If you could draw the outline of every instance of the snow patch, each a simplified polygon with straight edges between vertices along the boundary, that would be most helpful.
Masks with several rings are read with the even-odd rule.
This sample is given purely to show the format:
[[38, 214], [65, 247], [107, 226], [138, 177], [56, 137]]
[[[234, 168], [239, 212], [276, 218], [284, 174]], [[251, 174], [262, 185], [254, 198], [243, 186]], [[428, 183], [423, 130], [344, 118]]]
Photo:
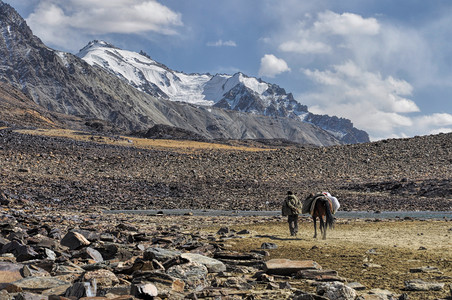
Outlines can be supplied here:
[[66, 53], [64, 52], [59, 51], [55, 51], [55, 52], [57, 55], [62, 61], [65, 67], [68, 68], [69, 66], [68, 59], [67, 61]]

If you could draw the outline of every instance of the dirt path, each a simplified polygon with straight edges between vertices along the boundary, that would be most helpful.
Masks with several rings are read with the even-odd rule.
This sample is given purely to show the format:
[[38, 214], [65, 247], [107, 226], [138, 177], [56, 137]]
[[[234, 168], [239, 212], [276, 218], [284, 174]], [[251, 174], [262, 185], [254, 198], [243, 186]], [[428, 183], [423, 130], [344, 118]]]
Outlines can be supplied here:
[[[328, 232], [327, 240], [313, 239], [313, 224], [305, 220], [301, 225], [298, 239], [292, 239], [288, 233], [288, 226], [284, 220], [279, 222], [267, 223], [248, 226], [241, 226], [233, 227], [238, 230], [245, 229], [251, 230], [255, 233], [248, 238], [237, 241], [232, 240], [228, 244], [233, 250], [244, 251], [260, 248], [262, 243], [269, 242], [277, 244], [278, 248], [270, 251], [270, 258], [311, 259], [317, 262], [325, 269], [332, 269], [338, 271], [339, 275], [346, 278], [348, 282], [359, 282], [369, 289], [379, 288], [389, 290], [400, 294], [407, 293], [411, 299], [432, 299], [445, 298], [450, 294], [448, 285], [452, 284], [452, 222], [444, 221], [389, 221], [339, 220], [334, 230]], [[446, 284], [444, 290], [440, 292], [414, 292], [404, 291], [404, 281], [419, 278], [429, 282], [441, 282]], [[427, 266], [439, 268], [437, 272], [422, 273], [415, 273], [409, 270]], [[304, 286], [306, 288], [314, 291], [314, 287]]]

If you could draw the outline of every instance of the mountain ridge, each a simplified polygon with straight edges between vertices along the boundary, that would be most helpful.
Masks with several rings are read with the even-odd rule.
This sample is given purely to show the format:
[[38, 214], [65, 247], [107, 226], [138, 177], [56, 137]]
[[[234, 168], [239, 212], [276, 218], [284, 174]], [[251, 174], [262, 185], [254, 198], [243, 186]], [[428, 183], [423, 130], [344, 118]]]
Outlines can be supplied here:
[[146, 130], [158, 124], [182, 128], [211, 139], [286, 139], [301, 143], [321, 146], [336, 145], [341, 143], [337, 138], [319, 127], [289, 118], [281, 117], [271, 117], [191, 104], [165, 100], [145, 93], [134, 88], [117, 77], [99, 67], [93, 67], [75, 55], [51, 49], [35, 36], [20, 15], [9, 5], [0, 1], [0, 80], [19, 90], [36, 103], [50, 112], [71, 115], [83, 120], [99, 120], [110, 123], [116, 131], [127, 133]]
[[275, 84], [266, 82], [259, 78], [251, 77], [239, 72], [232, 75], [224, 74], [218, 74], [212, 75], [208, 73], [202, 74], [195, 73], [189, 74], [172, 70], [165, 65], [154, 60], [141, 50], [140, 53], [121, 49], [107, 42], [99, 40], [93, 40], [80, 50], [77, 56], [83, 59], [91, 65], [100, 67], [115, 75], [140, 90], [152, 95], [174, 101], [178, 101], [274, 117], [287, 117], [312, 124], [321, 128], [332, 134], [344, 143], [368, 142], [369, 138], [367, 133], [354, 127], [351, 121], [340, 117], [324, 115], [316, 115], [308, 111], [308, 107], [295, 100], [292, 93], [286, 93], [285, 89]]

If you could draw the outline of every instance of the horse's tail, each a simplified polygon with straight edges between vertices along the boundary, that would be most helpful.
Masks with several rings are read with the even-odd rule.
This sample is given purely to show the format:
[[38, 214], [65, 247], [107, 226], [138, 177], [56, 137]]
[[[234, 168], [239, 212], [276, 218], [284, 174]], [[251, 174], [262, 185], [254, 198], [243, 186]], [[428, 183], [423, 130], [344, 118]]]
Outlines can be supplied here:
[[325, 206], [326, 222], [326, 226], [330, 228], [331, 230], [334, 226], [334, 218], [332, 214], [332, 208], [331, 210], [330, 200], [325, 198], [323, 202]]

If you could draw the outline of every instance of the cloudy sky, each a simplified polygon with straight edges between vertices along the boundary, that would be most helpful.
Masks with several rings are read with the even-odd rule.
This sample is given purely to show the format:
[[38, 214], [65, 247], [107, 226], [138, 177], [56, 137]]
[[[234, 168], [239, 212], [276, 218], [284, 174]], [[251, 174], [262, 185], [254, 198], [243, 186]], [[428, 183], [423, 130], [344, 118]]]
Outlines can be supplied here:
[[170, 0], [161, 1], [141, 0], [3, 0], [15, 8], [27, 21], [33, 32], [52, 48], [75, 53], [93, 39], [102, 39], [124, 49], [135, 51], [143, 50], [154, 59], [175, 70], [191, 73], [223, 73], [232, 74], [239, 71], [279, 85], [315, 113], [334, 115], [350, 119], [356, 127], [367, 131], [373, 140], [421, 135], [452, 131], [452, 2], [443, 0], [313, 0], [309, 1], [289, 0], [194, 0], [190, 1]]

